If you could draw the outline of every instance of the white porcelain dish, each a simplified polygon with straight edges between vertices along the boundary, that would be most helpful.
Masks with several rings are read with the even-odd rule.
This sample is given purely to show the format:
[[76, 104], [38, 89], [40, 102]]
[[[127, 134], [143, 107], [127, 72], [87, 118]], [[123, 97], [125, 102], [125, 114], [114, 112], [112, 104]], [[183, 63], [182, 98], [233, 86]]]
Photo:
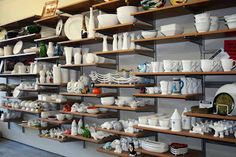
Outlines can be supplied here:
[[131, 14], [138, 11], [137, 7], [135, 6], [124, 6], [117, 8], [117, 15], [118, 19], [121, 24], [129, 23], [133, 23], [136, 22], [136, 18], [133, 16]]
[[157, 36], [157, 31], [153, 30], [154, 31], [150, 30], [152, 31], [142, 31], [141, 34], [144, 39], [153, 38]]
[[100, 27], [107, 27], [115, 25], [117, 25], [119, 22], [116, 14], [101, 14], [103, 15], [98, 15], [97, 17], [99, 24]]
[[164, 25], [160, 27], [160, 30], [162, 33], [163, 34], [166, 36], [171, 36], [175, 35], [182, 34], [184, 33], [184, 29], [181, 25], [177, 24], [170, 24], [168, 25]]
[[23, 41], [18, 41], [13, 48], [13, 54], [16, 54], [14, 55], [21, 53], [23, 46]]
[[113, 105], [115, 101], [115, 98], [113, 97], [102, 97], [101, 100], [102, 105]]
[[201, 33], [204, 32], [208, 32], [210, 28], [210, 22], [198, 22], [200, 23], [195, 23], [196, 28], [197, 32]]

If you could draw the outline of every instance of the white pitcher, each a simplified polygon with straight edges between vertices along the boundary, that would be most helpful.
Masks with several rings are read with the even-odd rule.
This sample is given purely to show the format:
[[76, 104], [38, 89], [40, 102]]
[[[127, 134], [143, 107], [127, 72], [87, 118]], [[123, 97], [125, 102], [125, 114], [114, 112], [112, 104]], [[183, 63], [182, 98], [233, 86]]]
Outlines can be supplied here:
[[55, 51], [53, 44], [53, 42], [49, 42], [47, 52], [47, 56], [49, 57], [53, 57], [54, 53], [54, 49]]
[[72, 63], [72, 58], [73, 50], [72, 52], [73, 48], [71, 47], [64, 47], [65, 54], [66, 60], [66, 65], [71, 65]]
[[90, 16], [89, 20], [88, 33], [88, 38], [94, 38], [95, 37], [95, 33], [94, 28], [95, 30], [95, 24], [93, 12], [93, 8], [91, 6], [90, 8]]

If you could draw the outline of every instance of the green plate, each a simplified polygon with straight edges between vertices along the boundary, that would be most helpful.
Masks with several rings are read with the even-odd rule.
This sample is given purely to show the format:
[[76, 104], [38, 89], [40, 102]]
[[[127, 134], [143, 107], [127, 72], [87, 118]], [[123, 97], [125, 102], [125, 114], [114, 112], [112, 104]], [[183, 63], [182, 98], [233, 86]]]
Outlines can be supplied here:
[[[226, 115], [231, 113], [234, 109], [235, 105], [234, 100], [231, 95], [230, 95], [226, 93], [221, 93], [217, 95], [214, 100], [213, 104], [214, 112], [216, 112], [217, 111], [217, 107], [218, 107], [218, 114], [222, 115]], [[227, 114], [227, 107], [226, 107], [227, 105], [229, 110]]]

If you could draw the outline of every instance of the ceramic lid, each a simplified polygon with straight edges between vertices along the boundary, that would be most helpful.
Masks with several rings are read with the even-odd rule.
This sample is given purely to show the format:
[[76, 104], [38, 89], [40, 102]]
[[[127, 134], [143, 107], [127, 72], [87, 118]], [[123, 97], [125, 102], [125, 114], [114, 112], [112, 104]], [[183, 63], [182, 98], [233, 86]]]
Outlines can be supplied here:
[[181, 117], [177, 109], [176, 108], [173, 114], [172, 113], [171, 119], [181, 119]]

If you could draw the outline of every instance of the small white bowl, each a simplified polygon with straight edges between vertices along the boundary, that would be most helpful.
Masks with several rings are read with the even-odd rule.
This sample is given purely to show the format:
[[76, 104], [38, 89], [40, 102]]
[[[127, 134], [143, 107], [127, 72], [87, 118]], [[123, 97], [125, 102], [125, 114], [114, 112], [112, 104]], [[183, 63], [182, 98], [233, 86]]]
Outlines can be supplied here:
[[98, 15], [97, 18], [99, 22], [99, 25], [102, 27], [107, 27], [115, 25], [117, 25], [119, 22], [116, 14], [101, 14], [103, 15]]
[[99, 109], [98, 108], [94, 109], [88, 109], [87, 107], [87, 113], [94, 114], [95, 114], [99, 112]]
[[115, 102], [115, 98], [113, 97], [102, 97], [101, 100], [102, 105], [113, 105]]
[[69, 114], [65, 114], [65, 118], [68, 120], [72, 120], [73, 116], [74, 115]]
[[65, 119], [65, 115], [63, 114], [57, 114], [56, 116], [57, 120], [62, 121]]
[[141, 34], [144, 39], [153, 38], [157, 36], [157, 31], [153, 30], [154, 31], [142, 31]]
[[160, 119], [159, 121], [159, 125], [162, 127], [169, 127], [170, 120], [168, 119]]
[[133, 16], [130, 14], [138, 11], [138, 10], [136, 6], [123, 6], [118, 8], [117, 9], [117, 15], [118, 19], [121, 24], [129, 23], [133, 23], [136, 22], [137, 19]]
[[200, 23], [195, 23], [196, 29], [199, 33], [206, 32], [208, 32], [210, 28], [210, 22], [198, 22]]

